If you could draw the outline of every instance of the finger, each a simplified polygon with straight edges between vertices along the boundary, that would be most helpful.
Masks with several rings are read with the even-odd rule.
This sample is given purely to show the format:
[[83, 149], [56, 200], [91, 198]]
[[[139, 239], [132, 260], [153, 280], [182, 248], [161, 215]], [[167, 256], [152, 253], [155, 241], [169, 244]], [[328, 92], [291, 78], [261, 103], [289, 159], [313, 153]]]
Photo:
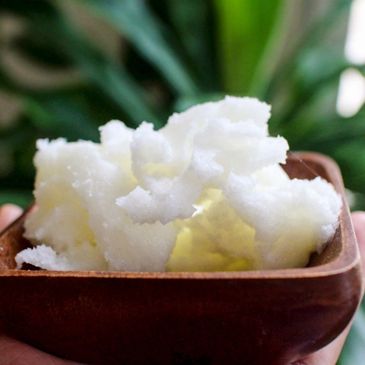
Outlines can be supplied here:
[[0, 365], [27, 365], [31, 364], [44, 365], [82, 365], [76, 362], [72, 362], [65, 360], [59, 359], [51, 355], [44, 353], [25, 344], [5, 336], [0, 336]]
[[353, 213], [352, 214], [352, 218], [355, 234], [357, 239], [362, 261], [363, 272], [365, 272], [365, 212], [355, 212]]
[[19, 207], [15, 205], [11, 204], [5, 204], [7, 205], [3, 205], [0, 209], [0, 231], [2, 230], [11, 223], [15, 220], [22, 214], [23, 210]]

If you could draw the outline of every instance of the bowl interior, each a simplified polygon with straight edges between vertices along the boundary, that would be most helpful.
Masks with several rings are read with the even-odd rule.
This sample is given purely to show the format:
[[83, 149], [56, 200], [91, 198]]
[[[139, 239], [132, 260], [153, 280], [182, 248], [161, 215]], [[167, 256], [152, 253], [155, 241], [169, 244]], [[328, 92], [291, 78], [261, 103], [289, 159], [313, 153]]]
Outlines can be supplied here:
[[[321, 155], [313, 153], [290, 153], [287, 162], [283, 167], [287, 173], [291, 178], [310, 179], [320, 176], [333, 184], [338, 193], [344, 197], [344, 191], [341, 177], [338, 169], [335, 163], [331, 160]], [[23, 237], [23, 224], [28, 212], [27, 210], [23, 215], [0, 235], [0, 270], [14, 270], [16, 266], [14, 258], [18, 252], [27, 247], [30, 247], [30, 243]], [[313, 268], [338, 261], [344, 249], [344, 230], [353, 230], [348, 217], [348, 209], [346, 205], [345, 199], [343, 199], [344, 203], [340, 219], [340, 224], [338, 229], [332, 240], [327, 245], [321, 254], [313, 254], [307, 268]], [[287, 272], [299, 269], [289, 269], [285, 270], [275, 270], [276, 273], [283, 271]], [[28, 271], [32, 267], [25, 267]]]

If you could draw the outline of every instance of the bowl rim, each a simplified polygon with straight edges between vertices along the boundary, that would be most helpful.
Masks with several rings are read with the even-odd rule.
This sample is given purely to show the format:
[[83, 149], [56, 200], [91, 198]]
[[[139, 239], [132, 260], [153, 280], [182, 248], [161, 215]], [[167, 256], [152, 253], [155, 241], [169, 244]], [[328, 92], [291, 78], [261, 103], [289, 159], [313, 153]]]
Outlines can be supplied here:
[[[125, 279], [154, 279], [165, 280], [178, 279], [201, 280], [214, 279], [218, 280], [223, 279], [244, 279], [248, 280], [265, 279], [269, 280], [288, 279], [311, 279], [339, 275], [352, 269], [360, 265], [360, 255], [356, 240], [348, 206], [345, 197], [345, 191], [340, 171], [336, 163], [330, 158], [322, 154], [314, 152], [291, 152], [290, 156], [295, 159], [311, 162], [321, 165], [335, 189], [340, 195], [342, 199], [342, 206], [339, 218], [339, 223], [342, 246], [341, 251], [335, 259], [325, 264], [311, 267], [269, 270], [237, 271], [233, 271], [225, 272], [221, 271], [211, 272], [134, 272], [112, 271], [61, 271], [41, 270], [37, 271], [13, 269], [0, 270], [0, 277], [25, 277], [62, 278]], [[27, 210], [17, 220], [0, 233], [0, 239], [11, 230], [19, 227], [22, 223], [29, 210]]]

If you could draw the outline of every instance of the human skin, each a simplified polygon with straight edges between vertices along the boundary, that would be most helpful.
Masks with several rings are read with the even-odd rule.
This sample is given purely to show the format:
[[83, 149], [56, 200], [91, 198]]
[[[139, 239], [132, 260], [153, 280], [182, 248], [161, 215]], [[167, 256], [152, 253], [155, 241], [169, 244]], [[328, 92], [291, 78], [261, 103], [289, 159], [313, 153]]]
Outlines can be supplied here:
[[[0, 335], [0, 365], [77, 365], [78, 363], [60, 359], [45, 353], [28, 345], [15, 340], [4, 335]], [[340, 354], [349, 331], [350, 325], [334, 341], [322, 349], [289, 365], [335, 365]], [[352, 219], [361, 254], [363, 271], [365, 272], [365, 212], [356, 212], [352, 214]], [[22, 214], [22, 211], [19, 207], [12, 205], [4, 205], [0, 210], [0, 231]]]

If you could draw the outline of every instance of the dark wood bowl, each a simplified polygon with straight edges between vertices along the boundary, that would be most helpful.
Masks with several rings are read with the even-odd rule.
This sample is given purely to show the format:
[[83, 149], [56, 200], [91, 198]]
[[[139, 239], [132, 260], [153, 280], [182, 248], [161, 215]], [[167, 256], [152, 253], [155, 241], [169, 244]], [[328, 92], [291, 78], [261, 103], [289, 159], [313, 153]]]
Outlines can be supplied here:
[[[360, 258], [345, 198], [339, 228], [334, 238], [321, 255], [313, 256], [307, 268], [268, 271], [192, 273], [63, 272], [20, 270], [15, 269], [14, 255], [29, 244], [22, 237], [25, 214], [2, 234], [0, 242], [0, 322], [6, 333], [47, 352], [66, 358], [88, 363], [105, 364], [269, 364], [284, 365], [321, 348], [333, 340], [350, 321], [358, 305], [362, 290]], [[331, 182], [343, 197], [344, 191], [339, 170], [332, 160], [317, 153], [292, 154], [285, 168], [291, 177], [310, 178], [319, 175]]]

